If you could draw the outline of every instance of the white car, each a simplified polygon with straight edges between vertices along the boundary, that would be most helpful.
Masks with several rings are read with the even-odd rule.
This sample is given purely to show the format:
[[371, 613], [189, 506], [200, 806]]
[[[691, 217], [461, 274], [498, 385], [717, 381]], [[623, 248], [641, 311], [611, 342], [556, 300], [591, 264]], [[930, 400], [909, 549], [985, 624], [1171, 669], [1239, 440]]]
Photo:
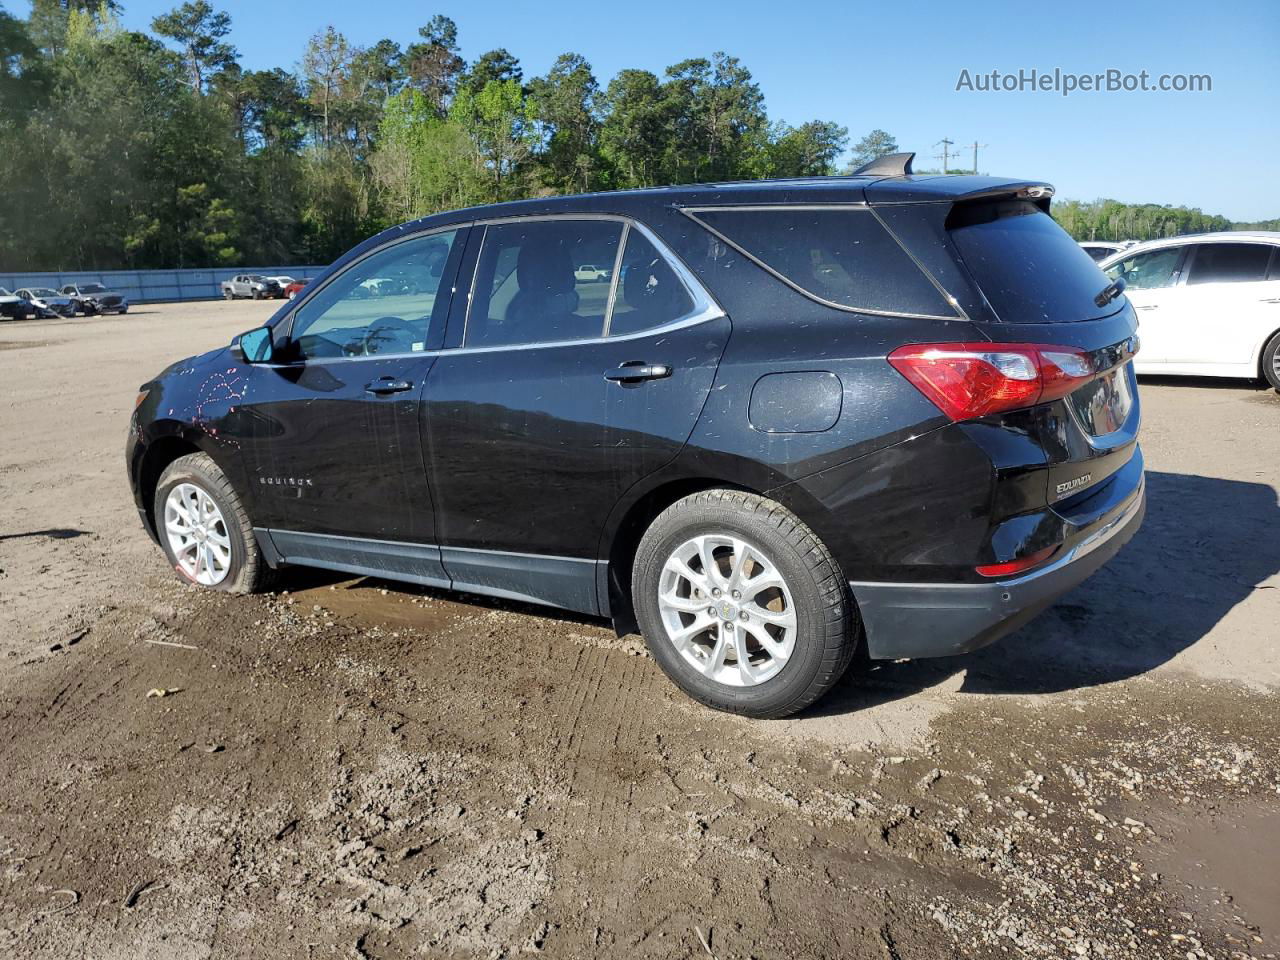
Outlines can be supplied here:
[[1135, 241], [1114, 242], [1108, 241], [1080, 241], [1079, 245], [1095, 262], [1099, 262], [1133, 245]]
[[16, 291], [17, 296], [30, 302], [36, 309], [39, 316], [43, 318], [62, 317], [74, 317], [77, 309], [76, 301], [69, 297], [63, 296], [54, 289], [43, 287], [25, 288]]
[[265, 278], [276, 282], [282, 290], [286, 287], [295, 282], [295, 277], [281, 275], [279, 276], [269, 276]]
[[608, 280], [610, 275], [610, 271], [592, 264], [582, 264], [574, 272], [575, 280], [579, 282], [592, 282]]
[[1134, 362], [1137, 373], [1252, 378], [1263, 378], [1280, 392], [1280, 232], [1240, 231], [1181, 236], [1140, 243], [1106, 259], [1099, 265], [1111, 279], [1124, 278], [1126, 295], [1138, 313], [1141, 348]]

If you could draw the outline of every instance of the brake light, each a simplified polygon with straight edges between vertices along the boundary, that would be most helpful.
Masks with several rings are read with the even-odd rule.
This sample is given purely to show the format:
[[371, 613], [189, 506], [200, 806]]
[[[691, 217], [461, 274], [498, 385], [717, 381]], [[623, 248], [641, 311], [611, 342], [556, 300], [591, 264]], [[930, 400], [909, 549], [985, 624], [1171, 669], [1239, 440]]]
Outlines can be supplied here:
[[954, 421], [968, 420], [1004, 411], [1033, 406], [1067, 395], [1091, 379], [1096, 372], [1089, 355], [1073, 347], [1017, 343], [966, 343], [912, 344], [898, 348], [888, 355], [888, 361], [947, 416]]
[[979, 575], [987, 577], [1002, 577], [1017, 574], [1037, 566], [1050, 558], [1058, 550], [1055, 545], [1024, 556], [1015, 560], [1006, 562], [976, 566], [975, 570]]

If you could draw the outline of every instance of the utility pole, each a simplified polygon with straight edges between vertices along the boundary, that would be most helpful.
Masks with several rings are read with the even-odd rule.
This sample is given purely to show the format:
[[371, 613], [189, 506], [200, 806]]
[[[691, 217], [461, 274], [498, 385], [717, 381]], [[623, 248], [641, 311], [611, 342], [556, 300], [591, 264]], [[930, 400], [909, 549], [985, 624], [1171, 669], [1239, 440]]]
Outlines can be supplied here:
[[941, 140], [933, 145], [938, 146], [942, 146], [943, 149], [941, 155], [935, 155], [935, 158], [942, 160], [943, 170], [944, 174], [948, 173], [948, 160], [950, 155], [949, 150], [950, 146], [954, 145], [954, 142], [945, 137]]
[[978, 172], [978, 163], [977, 159], [978, 155], [978, 150], [988, 147], [990, 144], [980, 144], [975, 140], [973, 144], [970, 145], [973, 151], [973, 164], [972, 171], [975, 176]]

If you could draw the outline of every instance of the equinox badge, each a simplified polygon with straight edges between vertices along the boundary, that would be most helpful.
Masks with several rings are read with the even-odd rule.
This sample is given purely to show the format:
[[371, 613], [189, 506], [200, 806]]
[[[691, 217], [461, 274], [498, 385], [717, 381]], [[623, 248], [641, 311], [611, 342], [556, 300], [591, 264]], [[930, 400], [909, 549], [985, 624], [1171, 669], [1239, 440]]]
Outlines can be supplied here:
[[1087, 473], [1068, 481], [1056, 485], [1056, 493], [1060, 495], [1080, 488], [1091, 482], [1091, 473]]

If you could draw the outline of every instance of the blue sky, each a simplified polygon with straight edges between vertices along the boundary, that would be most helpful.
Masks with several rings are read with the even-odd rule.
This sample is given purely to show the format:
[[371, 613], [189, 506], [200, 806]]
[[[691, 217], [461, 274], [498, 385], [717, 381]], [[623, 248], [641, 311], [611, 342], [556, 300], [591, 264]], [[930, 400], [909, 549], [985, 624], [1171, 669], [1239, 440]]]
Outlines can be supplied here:
[[[763, 90], [770, 116], [796, 123], [817, 117], [847, 125], [853, 139], [878, 126], [894, 134], [902, 148], [918, 151], [917, 167], [937, 167], [938, 140], [989, 144], [979, 155], [980, 171], [1052, 181], [1062, 197], [1184, 204], [1240, 220], [1280, 217], [1280, 1], [1264, 0], [1233, 2], [1118, 0], [1107, 3], [949, 2], [939, 10], [916, 5], [835, 1], [699, 3], [688, 0], [643, 0], [637, 3], [505, 2], [407, 4], [396, 0], [312, 0], [308, 2], [212, 0], [233, 16], [233, 39], [247, 68], [295, 67], [309, 34], [331, 22], [355, 44], [368, 45], [385, 36], [407, 45], [433, 13], [442, 12], [457, 21], [462, 54], [469, 59], [503, 45], [520, 59], [528, 77], [545, 71], [560, 52], [576, 51], [590, 60], [602, 85], [622, 67], [641, 67], [660, 73], [669, 64], [722, 49], [741, 58]], [[1208, 93], [993, 93], [955, 92], [959, 73], [1056, 68], [1080, 74], [1104, 71], [1210, 74], [1214, 88]], [[141, 30], [178, 0], [123, 0], [125, 26]]]

